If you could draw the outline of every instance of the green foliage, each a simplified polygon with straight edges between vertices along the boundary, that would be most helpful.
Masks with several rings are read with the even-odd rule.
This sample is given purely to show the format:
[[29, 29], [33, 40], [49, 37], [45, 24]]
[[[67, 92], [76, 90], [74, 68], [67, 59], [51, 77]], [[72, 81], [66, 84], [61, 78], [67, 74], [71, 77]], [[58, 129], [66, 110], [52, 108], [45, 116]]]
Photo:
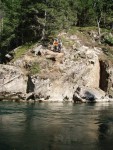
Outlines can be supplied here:
[[1, 0], [2, 6], [1, 4], [1, 9], [3, 13], [1, 14], [3, 14], [1, 18], [2, 22], [1, 20], [0, 27], [0, 51], [2, 59], [3, 62], [5, 59], [5, 53], [6, 55], [9, 51], [18, 46], [18, 45], [15, 29], [17, 28], [19, 21], [19, 16], [20, 10], [19, 12], [20, 6], [20, 4], [21, 0], [20, 1], [18, 0], [13, 1], [11, 0]]
[[70, 40], [65, 38], [66, 37], [62, 37], [62, 41], [64, 46], [67, 48], [69, 48], [73, 46], [75, 42], [75, 41]]
[[32, 43], [28, 43], [24, 45], [17, 48], [15, 52], [14, 59], [11, 61], [14, 61], [24, 55], [28, 50], [32, 48], [33, 44]]
[[[0, 54], [4, 57], [6, 53], [14, 48], [24, 44], [27, 42], [34, 42], [39, 40], [43, 40], [43, 41], [49, 37], [49, 36], [54, 35], [58, 32], [63, 30], [64, 29], [67, 31], [73, 27], [78, 26], [78, 27], [97, 26], [97, 21], [98, 23], [98, 27], [109, 28], [113, 27], [113, 1], [111, 0], [56, 0], [25, 0], [0, 0]], [[112, 44], [111, 39], [107, 41], [110, 41]], [[75, 30], [77, 29], [72, 28]]]
[[29, 73], [30, 75], [34, 75], [40, 72], [40, 68], [39, 63], [35, 62], [33, 63], [32, 63], [29, 69]]
[[71, 35], [76, 34], [79, 29], [81, 28], [79, 27], [73, 26], [72, 28], [68, 30], [68, 33]]
[[108, 35], [104, 37], [104, 43], [109, 44], [107, 45], [113, 46], [113, 36], [109, 35]]

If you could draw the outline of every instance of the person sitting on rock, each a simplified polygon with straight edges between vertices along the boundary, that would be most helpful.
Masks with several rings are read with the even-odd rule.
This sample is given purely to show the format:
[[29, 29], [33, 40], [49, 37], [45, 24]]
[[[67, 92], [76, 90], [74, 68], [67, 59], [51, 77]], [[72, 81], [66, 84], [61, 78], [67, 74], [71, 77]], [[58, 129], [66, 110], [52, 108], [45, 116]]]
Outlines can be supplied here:
[[61, 38], [58, 43], [58, 50], [59, 54], [61, 52], [62, 44]]
[[53, 51], [57, 52], [58, 50], [58, 39], [54, 39], [53, 46]]

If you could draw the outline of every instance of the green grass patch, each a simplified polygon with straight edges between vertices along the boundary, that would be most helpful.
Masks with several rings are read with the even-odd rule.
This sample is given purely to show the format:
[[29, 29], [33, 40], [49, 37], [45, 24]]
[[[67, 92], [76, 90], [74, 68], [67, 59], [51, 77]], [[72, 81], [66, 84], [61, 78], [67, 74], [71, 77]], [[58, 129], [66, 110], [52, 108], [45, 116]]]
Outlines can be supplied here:
[[21, 46], [17, 48], [15, 52], [14, 59], [12, 61], [18, 60], [17, 59], [22, 57], [27, 51], [28, 53], [28, 50], [32, 48], [36, 43], [26, 43], [26, 44]]
[[76, 42], [69, 39], [64, 38], [66, 37], [62, 37], [62, 41], [63, 45], [67, 48], [70, 48], [72, 46], [74, 46], [72, 45]]
[[110, 33], [111, 31], [105, 28], [101, 28], [101, 32], [104, 33]]
[[34, 75], [40, 73], [40, 67], [38, 62], [34, 62], [34, 64], [33, 62], [29, 69], [29, 73], [30, 75]]
[[97, 27], [95, 26], [92, 26], [88, 27], [73, 27], [68, 31], [69, 35], [72, 35], [77, 33], [78, 31], [83, 32], [87, 32], [93, 30], [94, 31], [98, 31]]
[[68, 34], [71, 35], [76, 34], [78, 32], [79, 28], [80, 27], [72, 27], [72, 28], [68, 30]]

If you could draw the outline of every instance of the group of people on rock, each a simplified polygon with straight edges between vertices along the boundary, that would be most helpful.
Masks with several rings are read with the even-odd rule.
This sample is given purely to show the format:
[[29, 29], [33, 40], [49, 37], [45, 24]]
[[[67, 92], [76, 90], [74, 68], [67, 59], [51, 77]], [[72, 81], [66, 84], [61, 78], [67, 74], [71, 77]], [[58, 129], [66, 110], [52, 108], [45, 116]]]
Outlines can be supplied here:
[[62, 42], [61, 39], [55, 38], [53, 42], [53, 51], [55, 52], [59, 52], [60, 54], [62, 46]]

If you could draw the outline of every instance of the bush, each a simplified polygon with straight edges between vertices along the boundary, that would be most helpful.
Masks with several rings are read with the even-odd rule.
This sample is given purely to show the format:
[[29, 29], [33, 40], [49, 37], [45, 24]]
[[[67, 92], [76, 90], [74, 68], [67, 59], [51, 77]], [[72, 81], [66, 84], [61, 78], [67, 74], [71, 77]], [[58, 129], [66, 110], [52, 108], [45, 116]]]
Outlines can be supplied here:
[[40, 68], [39, 63], [35, 62], [33, 62], [30, 67], [29, 69], [29, 73], [30, 75], [34, 75], [40, 72]]
[[113, 36], [111, 35], [107, 35], [109, 36], [105, 36], [104, 39], [104, 43], [109, 44], [107, 45], [113, 46]]

